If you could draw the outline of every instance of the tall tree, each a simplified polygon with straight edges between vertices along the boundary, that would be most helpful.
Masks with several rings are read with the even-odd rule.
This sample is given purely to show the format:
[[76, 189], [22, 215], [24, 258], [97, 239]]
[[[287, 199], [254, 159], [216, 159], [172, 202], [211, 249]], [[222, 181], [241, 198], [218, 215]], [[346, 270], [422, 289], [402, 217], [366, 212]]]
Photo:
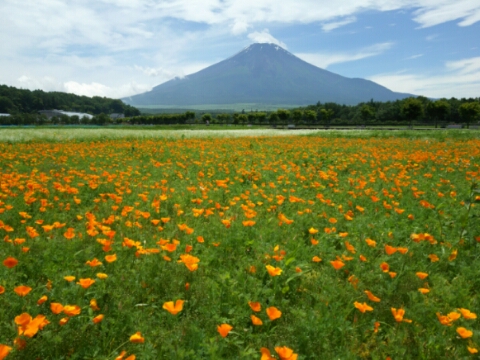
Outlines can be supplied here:
[[426, 107], [426, 111], [428, 116], [434, 119], [436, 129], [438, 125], [438, 121], [444, 121], [449, 113], [450, 111], [450, 104], [445, 100], [441, 99], [433, 102], [429, 102]]
[[423, 103], [419, 100], [415, 98], [407, 98], [403, 103], [402, 108], [402, 112], [405, 117], [409, 120], [410, 120], [410, 127], [413, 127], [413, 122], [419, 118], [423, 115]]
[[475, 119], [479, 117], [480, 113], [480, 103], [476, 102], [466, 102], [468, 103], [464, 103], [459, 107], [459, 111], [462, 118], [465, 121], [467, 125], [467, 129], [469, 128], [470, 122], [475, 120]]

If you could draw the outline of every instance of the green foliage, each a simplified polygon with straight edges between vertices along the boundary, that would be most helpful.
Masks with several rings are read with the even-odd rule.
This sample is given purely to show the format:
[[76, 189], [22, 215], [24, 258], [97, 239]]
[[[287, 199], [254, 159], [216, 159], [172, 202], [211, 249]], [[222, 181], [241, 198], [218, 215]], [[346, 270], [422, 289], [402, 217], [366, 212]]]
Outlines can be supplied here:
[[468, 128], [471, 121], [473, 121], [479, 117], [480, 113], [480, 103], [478, 102], [468, 102], [463, 104], [459, 107], [459, 111], [463, 120], [467, 123], [467, 128]]

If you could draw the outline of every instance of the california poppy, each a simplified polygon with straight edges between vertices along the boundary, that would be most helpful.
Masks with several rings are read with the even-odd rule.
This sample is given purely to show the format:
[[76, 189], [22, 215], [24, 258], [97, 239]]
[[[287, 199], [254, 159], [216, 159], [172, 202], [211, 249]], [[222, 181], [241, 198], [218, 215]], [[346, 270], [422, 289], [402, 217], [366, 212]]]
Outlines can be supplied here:
[[222, 337], [225, 338], [233, 328], [231, 325], [225, 323], [218, 326], [217, 325], [217, 330]]
[[22, 297], [26, 296], [32, 289], [32, 288], [27, 286], [21, 285], [16, 287], [15, 286], [14, 290], [16, 294]]
[[63, 310], [63, 305], [59, 303], [50, 303], [50, 307], [51, 311], [55, 314], [58, 314], [62, 312]]
[[331, 265], [333, 266], [335, 270], [339, 270], [340, 269], [344, 266], [345, 266], [345, 263], [341, 262], [343, 261], [337, 260], [333, 260], [335, 261], [330, 261]]
[[273, 306], [266, 309], [266, 312], [268, 316], [271, 321], [275, 320], [281, 317], [282, 313], [280, 310]]
[[355, 301], [354, 304], [355, 308], [356, 308], [363, 313], [365, 313], [367, 311], [373, 311], [373, 308], [369, 306], [369, 305], [364, 302], [363, 304]]
[[250, 307], [253, 311], [257, 312], [261, 311], [261, 306], [260, 302], [253, 302], [249, 301], [248, 303]]
[[254, 315], [249, 316], [251, 317], [252, 324], [258, 326], [263, 325], [263, 324], [262, 320]]
[[66, 315], [70, 317], [78, 315], [81, 313], [81, 308], [77, 305], [65, 305], [63, 309], [63, 311]]
[[77, 283], [85, 289], [86, 289], [91, 286], [91, 285], [95, 283], [95, 280], [88, 278], [84, 278], [86, 279], [79, 279], [79, 281]]
[[173, 301], [165, 302], [163, 305], [163, 309], [168, 311], [169, 312], [173, 315], [175, 315], [181, 311], [183, 310], [183, 308], [184, 300], [178, 300], [180, 299], [176, 300], [175, 305], [174, 305]]
[[458, 327], [456, 330], [456, 331], [461, 337], [465, 339], [465, 338], [469, 338], [473, 336], [473, 332], [463, 327]]
[[277, 267], [274, 267], [270, 265], [266, 265], [266, 268], [270, 276], [278, 276], [282, 273], [282, 269]]
[[18, 260], [12, 257], [9, 257], [3, 261], [3, 265], [10, 269], [14, 267], [18, 264]]
[[381, 299], [373, 295], [369, 290], [366, 290], [364, 291], [368, 298], [372, 301], [376, 302], [380, 302], [381, 300]]
[[137, 332], [130, 337], [130, 342], [135, 343], [144, 343], [145, 339], [142, 336], [140, 332]]
[[104, 316], [103, 314], [99, 314], [101, 315], [96, 315], [98, 316], [94, 317], [92, 321], [96, 324], [100, 323], [103, 320]]

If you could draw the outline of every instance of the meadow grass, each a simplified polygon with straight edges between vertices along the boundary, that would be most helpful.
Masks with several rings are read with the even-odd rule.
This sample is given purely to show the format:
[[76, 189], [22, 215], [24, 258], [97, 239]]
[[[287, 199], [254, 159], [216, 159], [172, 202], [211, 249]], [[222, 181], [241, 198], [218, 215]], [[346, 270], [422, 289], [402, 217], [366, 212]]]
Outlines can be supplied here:
[[8, 359], [204, 359], [267, 359], [269, 353], [277, 359], [381, 359], [390, 358], [443, 359], [472, 357], [480, 345], [478, 320], [480, 275], [479, 261], [480, 227], [480, 140], [476, 131], [420, 132], [318, 131], [303, 137], [299, 131], [243, 131], [174, 134], [163, 131], [87, 129], [45, 131], [9, 129], [0, 133], [0, 303], [0, 354]]

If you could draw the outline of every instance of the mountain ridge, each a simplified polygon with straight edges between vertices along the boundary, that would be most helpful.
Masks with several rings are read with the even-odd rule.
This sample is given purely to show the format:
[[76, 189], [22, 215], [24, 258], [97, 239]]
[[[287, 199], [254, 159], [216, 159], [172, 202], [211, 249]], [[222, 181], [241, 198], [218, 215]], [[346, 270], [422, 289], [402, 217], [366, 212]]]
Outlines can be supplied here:
[[199, 71], [181, 78], [177, 77], [154, 87], [151, 91], [141, 94], [121, 99], [126, 103], [134, 106], [159, 105], [189, 105], [246, 103], [307, 105], [319, 102], [335, 102], [341, 104], [352, 105], [373, 99], [377, 101], [392, 101], [408, 97], [413, 95], [394, 92], [369, 80], [358, 78], [348, 78], [317, 67], [297, 57], [278, 45], [266, 43], [255, 43], [226, 59]]

